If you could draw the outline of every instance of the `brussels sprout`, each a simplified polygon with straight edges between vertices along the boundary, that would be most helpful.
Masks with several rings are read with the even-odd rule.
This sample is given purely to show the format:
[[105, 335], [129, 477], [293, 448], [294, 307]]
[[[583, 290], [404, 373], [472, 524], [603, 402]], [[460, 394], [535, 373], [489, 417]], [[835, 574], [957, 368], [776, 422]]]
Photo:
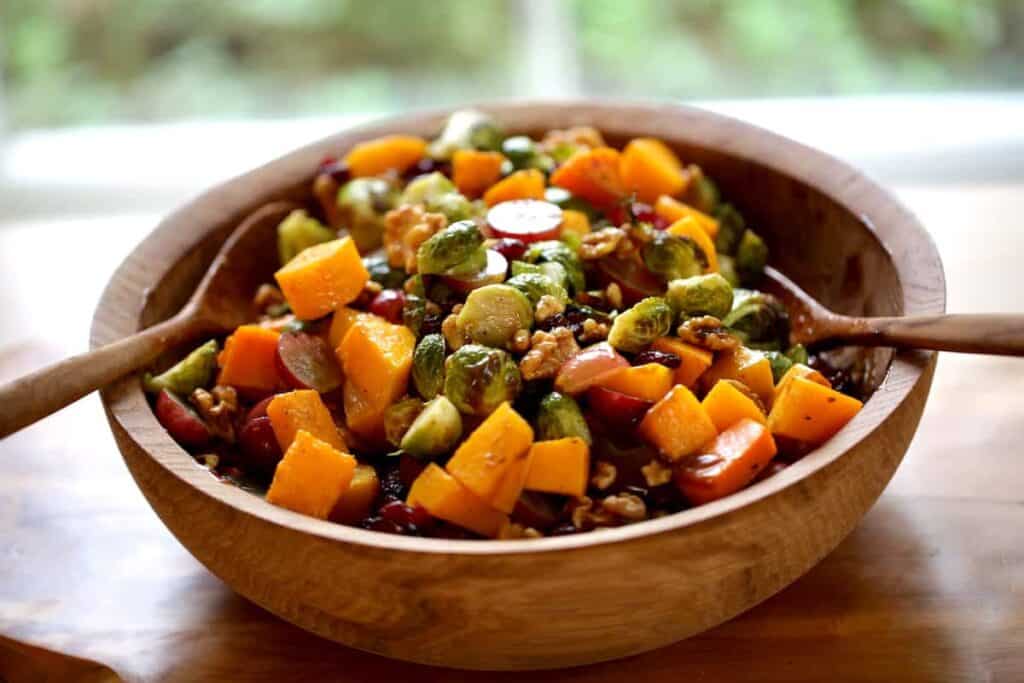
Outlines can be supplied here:
[[513, 261], [510, 265], [510, 272], [513, 277], [524, 274], [537, 274], [546, 277], [556, 285], [563, 289], [567, 289], [569, 285], [569, 278], [565, 267], [559, 263], [554, 261], [550, 261], [538, 264], [529, 263], [522, 261]]
[[510, 354], [502, 350], [474, 344], [468, 344], [461, 347], [448, 357], [445, 363], [444, 395], [463, 413], [481, 416], [487, 416], [503, 402], [514, 400], [522, 386], [522, 379], [516, 363]]
[[458, 192], [450, 192], [428, 200], [426, 204], [426, 211], [443, 214], [450, 223], [472, 219], [479, 213], [474, 203]]
[[561, 265], [564, 269], [566, 274], [567, 288], [572, 293], [582, 292], [585, 288], [585, 281], [582, 264], [576, 252], [563, 242], [555, 240], [532, 243], [524, 255], [523, 260], [529, 263], [545, 263], [552, 262]]
[[717, 273], [712, 273], [673, 280], [668, 285], [666, 300], [678, 317], [690, 317], [704, 315], [709, 315], [722, 319], [732, 310], [733, 288], [724, 277]]
[[437, 333], [433, 333], [424, 336], [414, 349], [411, 377], [417, 392], [426, 400], [432, 399], [439, 394], [444, 384], [445, 360], [445, 342], [443, 336]]
[[719, 202], [719, 191], [716, 184], [697, 166], [693, 165], [688, 167], [692, 175], [693, 179], [688, 189], [686, 199], [688, 203], [704, 213], [713, 214]]
[[286, 264], [300, 252], [311, 246], [336, 239], [336, 233], [323, 225], [315, 218], [309, 216], [305, 210], [295, 209], [277, 227], [277, 246], [281, 265]]
[[464, 278], [478, 274], [486, 268], [488, 261], [487, 249], [482, 246], [472, 252], [465, 258], [461, 261], [443, 272], [446, 276], [450, 276], [458, 278]]
[[762, 277], [768, 258], [768, 249], [762, 239], [755, 233], [748, 229], [743, 234], [736, 251], [735, 264], [741, 283], [747, 286], [754, 284]]
[[564, 243], [574, 252], [578, 254], [582, 245], [582, 238], [580, 235], [573, 232], [565, 232], [558, 238]]
[[598, 217], [598, 212], [590, 203], [583, 199], [574, 195], [562, 187], [552, 186], [545, 189], [545, 200], [560, 207], [564, 210], [575, 210], [585, 213], [592, 222]]
[[399, 268], [393, 268], [388, 262], [387, 256], [382, 253], [375, 253], [362, 257], [363, 264], [369, 273], [370, 279], [378, 283], [385, 289], [401, 289], [407, 277], [406, 272]]
[[533, 307], [525, 294], [509, 284], [493, 284], [481, 287], [470, 292], [457, 318], [458, 327], [466, 333], [471, 340], [479, 344], [495, 347], [505, 347], [519, 330], [531, 328], [533, 321]]
[[795, 364], [800, 364], [807, 365], [809, 361], [809, 355], [805, 346], [799, 343], [793, 345], [787, 350], [785, 355]]
[[444, 396], [437, 396], [424, 405], [422, 410], [407, 430], [400, 444], [402, 450], [414, 456], [425, 458], [441, 455], [451, 450], [462, 434], [462, 419], [458, 410], [452, 402]]
[[514, 136], [505, 139], [502, 144], [501, 150], [504, 155], [511, 163], [514, 169], [537, 169], [548, 174], [555, 166], [554, 159], [540, 150], [536, 142], [527, 136]]
[[667, 280], [691, 277], [702, 273], [706, 265], [704, 253], [693, 241], [687, 238], [671, 235], [664, 232], [657, 232], [652, 239], [644, 244], [641, 252], [645, 266], [652, 272]]
[[158, 393], [165, 389], [177, 395], [186, 397], [192, 393], [195, 389], [208, 386], [212, 380], [217, 363], [218, 345], [215, 340], [210, 340], [192, 351], [186, 357], [164, 372], [154, 377], [148, 373], [144, 377], [143, 384], [146, 391], [154, 393]]
[[517, 289], [527, 296], [530, 302], [534, 307], [543, 295], [548, 295], [552, 296], [565, 305], [569, 299], [568, 294], [564, 288], [545, 275], [538, 273], [522, 273], [507, 280], [505, 284]]
[[401, 400], [389, 406], [384, 413], [384, 422], [385, 436], [388, 442], [397, 448], [402, 442], [404, 436], [423, 409], [424, 405], [420, 399], [409, 397]]
[[419, 337], [426, 314], [426, 302], [424, 298], [413, 294], [406, 294], [404, 300], [402, 308], [402, 323], [407, 327], [418, 337]]
[[756, 291], [739, 289], [734, 291], [734, 299], [732, 311], [722, 319], [722, 323], [740, 338], [745, 345], [764, 350], [777, 350], [788, 346], [790, 329], [788, 313], [782, 303], [772, 295]]
[[543, 274], [539, 265], [517, 260], [511, 261], [509, 266], [511, 276], [513, 277], [524, 274]]
[[656, 297], [647, 297], [614, 318], [608, 337], [608, 342], [617, 350], [636, 353], [642, 350], [656, 339], [669, 333], [674, 318], [672, 309], [663, 298]]
[[404, 283], [403, 288], [407, 294], [423, 297], [427, 297], [426, 288], [423, 276], [419, 274], [416, 274], [409, 277]]
[[[459, 265], [468, 259], [473, 258], [481, 249], [483, 242], [483, 236], [473, 221], [460, 221], [435, 234], [421, 244], [417, 252], [418, 270], [424, 274], [439, 274]], [[483, 268], [481, 264], [476, 270]], [[485, 260], [487, 254], [482, 254]]]
[[734, 288], [739, 287], [740, 283], [738, 274], [736, 270], [735, 259], [731, 256], [724, 254], [718, 254], [718, 271], [729, 283]]
[[433, 159], [449, 160], [456, 149], [476, 149], [496, 151], [500, 149], [503, 138], [503, 132], [495, 120], [485, 113], [471, 109], [456, 111], [450, 116], [438, 138], [429, 145], [427, 152]]
[[773, 377], [773, 381], [777, 384], [794, 363], [791, 359], [784, 354], [778, 351], [763, 351], [764, 355], [769, 361], [771, 368]]
[[536, 440], [553, 440], [568, 437], [577, 437], [583, 439], [588, 445], [592, 444], [592, 438], [588, 426], [576, 401], [570, 396], [556, 392], [551, 392], [540, 400], [536, 421], [537, 425]]
[[457, 192], [456, 186], [450, 179], [440, 172], [434, 172], [416, 178], [409, 182], [400, 196], [399, 205], [424, 204], [441, 196], [450, 193]]
[[730, 204], [724, 204], [719, 205], [714, 215], [718, 222], [719, 228], [715, 241], [716, 251], [725, 254], [734, 254], [746, 227], [745, 220], [739, 212]]
[[384, 228], [384, 215], [397, 205], [398, 193], [391, 183], [379, 178], [357, 178], [350, 181], [340, 188], [337, 200], [338, 208], [344, 219], [344, 224], [361, 252], [368, 252], [380, 246]]

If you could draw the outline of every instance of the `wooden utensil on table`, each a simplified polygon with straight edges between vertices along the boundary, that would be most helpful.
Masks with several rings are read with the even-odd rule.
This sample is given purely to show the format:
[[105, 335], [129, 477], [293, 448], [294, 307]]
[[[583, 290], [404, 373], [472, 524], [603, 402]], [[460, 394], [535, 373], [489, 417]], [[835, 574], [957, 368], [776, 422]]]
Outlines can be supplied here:
[[176, 315], [138, 333], [107, 345], [62, 361], [0, 386], [0, 438], [10, 435], [126, 374], [147, 366], [169, 349], [202, 336], [222, 334], [253, 319], [252, 298], [261, 278], [276, 268], [277, 252], [273, 245], [274, 228], [299, 204], [283, 201], [269, 204], [257, 210], [237, 227], [224, 244], [192, 296]]

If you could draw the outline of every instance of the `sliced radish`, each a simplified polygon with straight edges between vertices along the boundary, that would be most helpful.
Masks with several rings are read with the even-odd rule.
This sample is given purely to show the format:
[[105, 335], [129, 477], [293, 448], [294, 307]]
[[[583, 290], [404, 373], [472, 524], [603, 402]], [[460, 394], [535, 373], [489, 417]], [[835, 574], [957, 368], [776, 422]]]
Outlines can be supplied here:
[[559, 369], [555, 381], [555, 386], [558, 391], [572, 395], [581, 394], [591, 387], [601, 375], [615, 369], [629, 366], [629, 362], [605, 341], [585, 349], [576, 355], [565, 361]]
[[325, 341], [321, 337], [299, 332], [295, 333], [288, 332], [281, 335], [278, 344], [276, 360], [281, 377], [292, 387], [298, 389], [313, 389], [321, 393], [327, 393], [339, 387], [343, 379], [338, 362]]
[[526, 243], [556, 239], [560, 233], [563, 216], [562, 209], [553, 203], [531, 199], [521, 199], [503, 202], [492, 207], [487, 214], [487, 222], [494, 236], [518, 239]]
[[653, 404], [651, 402], [600, 386], [592, 386], [587, 392], [587, 399], [591, 410], [610, 425], [615, 425], [622, 428], [632, 428], [640, 421]]
[[444, 281], [454, 290], [465, 293], [486, 285], [504, 282], [508, 267], [508, 262], [506, 258], [496, 251], [489, 248], [486, 252], [487, 259], [485, 268], [479, 273], [464, 278], [445, 276]]
[[209, 428], [200, 416], [189, 406], [174, 394], [166, 390], [162, 390], [159, 394], [156, 401], [155, 412], [158, 421], [179, 444], [190, 447], [200, 447], [205, 445], [209, 442], [211, 435]]

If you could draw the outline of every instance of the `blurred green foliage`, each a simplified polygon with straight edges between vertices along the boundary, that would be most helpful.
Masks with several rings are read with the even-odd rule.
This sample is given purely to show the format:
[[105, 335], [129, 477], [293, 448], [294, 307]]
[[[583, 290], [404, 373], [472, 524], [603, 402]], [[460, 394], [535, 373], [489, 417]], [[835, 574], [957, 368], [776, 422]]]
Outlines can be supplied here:
[[[15, 0], [2, 0], [0, 6], [3, 88], [7, 122], [17, 128], [113, 121], [142, 121], [197, 117], [264, 116], [389, 110], [487, 97], [531, 94], [522, 65], [524, 14], [529, 3], [516, 0]], [[1024, 0], [547, 0], [560, 2], [578, 29], [564, 44], [579, 51], [582, 93], [609, 93], [680, 98], [1022, 88], [1024, 77]]]

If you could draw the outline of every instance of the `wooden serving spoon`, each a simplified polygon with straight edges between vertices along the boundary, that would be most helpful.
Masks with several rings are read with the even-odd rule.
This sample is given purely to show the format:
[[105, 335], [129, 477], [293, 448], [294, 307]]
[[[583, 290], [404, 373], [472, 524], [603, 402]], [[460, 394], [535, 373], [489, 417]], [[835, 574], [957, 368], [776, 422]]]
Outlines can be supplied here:
[[0, 438], [5, 437], [129, 373], [149, 365], [168, 349], [204, 336], [223, 334], [253, 319], [252, 297], [257, 288], [278, 265], [275, 235], [276, 226], [293, 210], [302, 207], [292, 202], [274, 202], [258, 209], [235, 229], [221, 248], [204, 277], [189, 300], [175, 316], [124, 339], [59, 362], [0, 386]]
[[845, 345], [922, 349], [993, 355], [1024, 356], [1024, 314], [954, 314], [894, 317], [855, 317], [838, 314], [826, 308], [779, 271], [769, 266], [766, 270], [767, 285], [765, 289], [780, 298], [791, 315], [791, 341], [812, 348], [824, 348]]

